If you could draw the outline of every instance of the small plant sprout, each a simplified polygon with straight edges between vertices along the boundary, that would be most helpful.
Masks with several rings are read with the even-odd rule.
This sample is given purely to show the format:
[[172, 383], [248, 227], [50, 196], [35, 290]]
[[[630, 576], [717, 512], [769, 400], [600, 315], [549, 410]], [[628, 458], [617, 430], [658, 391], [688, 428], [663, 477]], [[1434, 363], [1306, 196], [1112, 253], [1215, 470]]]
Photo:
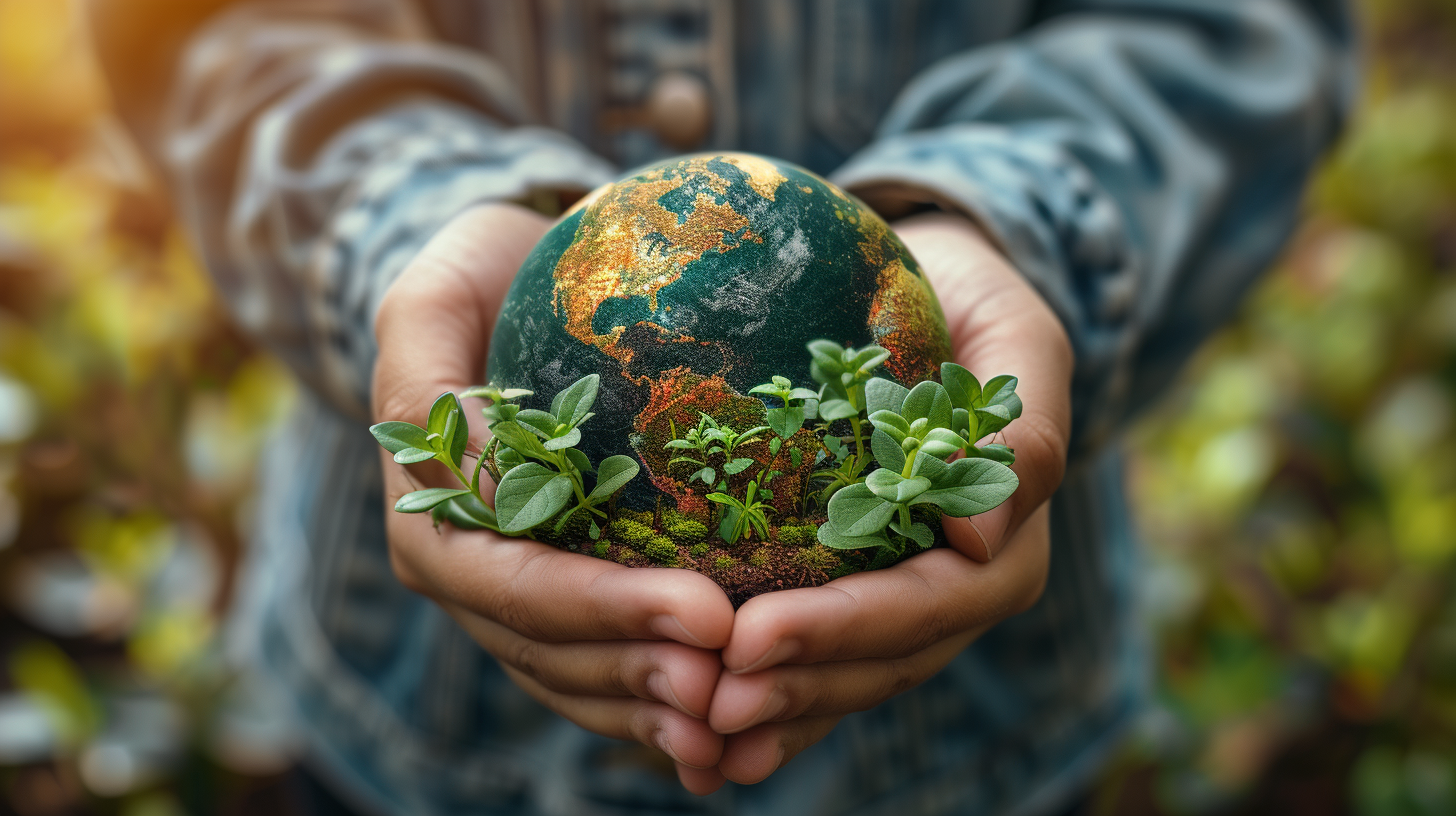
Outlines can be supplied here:
[[[699, 467], [689, 478], [689, 483], [696, 479], [717, 490], [725, 490], [727, 477], [741, 473], [754, 463], [754, 458], [736, 456], [740, 446], [755, 439], [771, 429], [767, 426], [758, 426], [742, 433], [737, 432], [725, 424], [720, 424], [706, 413], [702, 413], [699, 425], [689, 430], [686, 439], [672, 439], [665, 445], [665, 449], [683, 449], [693, 451], [698, 456], [679, 456], [671, 460], [669, 464], [686, 463], [695, 465]], [[721, 469], [724, 477], [714, 486], [717, 472], [708, 459], [715, 454], [722, 457]]]
[[767, 512], [771, 507], [760, 499], [772, 496], [768, 491], [761, 490], [757, 480], [749, 480], [743, 501], [724, 492], [714, 492], [707, 494], [705, 498], [723, 507], [718, 532], [721, 538], [731, 546], [751, 532], [757, 534], [760, 540], [766, 540], [769, 534]]
[[[925, 504], [948, 516], [963, 517], [983, 513], [1011, 496], [1019, 483], [1014, 471], [995, 458], [974, 456], [949, 461], [971, 443], [954, 429], [957, 420], [956, 407], [947, 387], [927, 380], [910, 389], [877, 377], [867, 384], [866, 397], [874, 432], [871, 444], [878, 467], [864, 480], [836, 492], [829, 502], [827, 522], [819, 527], [818, 540], [829, 547], [839, 549], [886, 548], [899, 555], [910, 545], [920, 550], [933, 545], [934, 534], [927, 524], [912, 519], [912, 508]], [[975, 397], [964, 402], [974, 407]]]
[[853, 452], [846, 450], [841, 439], [831, 436], [825, 436], [825, 449], [838, 466], [816, 476], [828, 482], [820, 495], [820, 503], [825, 503], [841, 488], [857, 483], [871, 460], [865, 447], [864, 418], [866, 403], [865, 387], [875, 369], [889, 357], [889, 352], [878, 345], [869, 345], [858, 349], [842, 347], [830, 340], [815, 340], [806, 345], [811, 356], [811, 376], [820, 384], [818, 416], [825, 424], [847, 419], [851, 427]]
[[[473, 476], [467, 480], [461, 468], [468, 434], [458, 398], [447, 392], [432, 407], [426, 429], [402, 422], [386, 422], [371, 427], [372, 434], [402, 465], [437, 459], [462, 482], [462, 489], [430, 488], [404, 495], [394, 508], [401, 513], [433, 512], [436, 521], [447, 520], [463, 529], [489, 529], [510, 535], [534, 535], [536, 529], [552, 521], [549, 531], [559, 534], [576, 513], [583, 511], [606, 520], [607, 514], [599, 507], [610, 502], [641, 469], [632, 456], [610, 456], [594, 469], [586, 455], [576, 447], [582, 438], [580, 426], [589, 420], [600, 382], [595, 373], [577, 381], [554, 397], [549, 411], [521, 408], [512, 401], [532, 394], [522, 389], [470, 388], [463, 395], [489, 398], [493, 403], [482, 411], [495, 438], [477, 457]], [[497, 484], [494, 511], [483, 501], [479, 491], [479, 472], [490, 461]], [[599, 538], [601, 527], [594, 518], [588, 526], [591, 539]], [[593, 489], [586, 491], [585, 476], [596, 475]]]
[[780, 439], [788, 439], [801, 429], [806, 419], [816, 419], [819, 394], [811, 389], [793, 386], [789, 379], [774, 374], [770, 383], [762, 384], [750, 389], [750, 394], [762, 394], [779, 399], [781, 406], [768, 408], [766, 412], [768, 426]]

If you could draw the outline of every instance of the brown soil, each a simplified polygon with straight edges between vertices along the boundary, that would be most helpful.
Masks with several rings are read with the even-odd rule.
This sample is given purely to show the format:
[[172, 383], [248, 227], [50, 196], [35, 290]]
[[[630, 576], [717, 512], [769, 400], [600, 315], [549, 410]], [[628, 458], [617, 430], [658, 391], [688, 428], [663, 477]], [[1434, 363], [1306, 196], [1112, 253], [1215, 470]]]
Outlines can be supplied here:
[[[831, 550], [816, 542], [804, 547], [779, 541], [779, 527], [771, 527], [768, 541], [744, 539], [731, 546], [713, 533], [706, 540], [706, 550], [695, 556], [691, 547], [677, 546], [676, 564], [665, 564], [607, 538], [566, 545], [566, 549], [614, 561], [635, 568], [675, 568], [690, 569], [705, 575], [721, 586], [736, 609], [751, 598], [767, 592], [822, 585], [837, 577], [855, 572], [888, 566], [898, 559], [887, 559], [888, 553], [880, 554], [882, 560], [874, 560], [876, 553]], [[804, 519], [804, 525], [821, 523], [823, 519]], [[604, 552], [598, 552], [599, 545], [605, 545]]]

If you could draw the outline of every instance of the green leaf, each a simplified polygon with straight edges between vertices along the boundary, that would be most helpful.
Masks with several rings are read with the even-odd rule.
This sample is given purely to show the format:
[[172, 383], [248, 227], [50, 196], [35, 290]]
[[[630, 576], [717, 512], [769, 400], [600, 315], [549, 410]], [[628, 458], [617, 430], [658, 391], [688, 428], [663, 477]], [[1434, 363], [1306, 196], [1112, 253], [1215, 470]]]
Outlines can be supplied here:
[[425, 428], [428, 432], [437, 433], [444, 437], [446, 419], [453, 410], [459, 411], [458, 401], [452, 392], [446, 392], [438, 396], [430, 410]]
[[748, 391], [749, 394], [767, 394], [773, 396], [780, 396], [785, 391], [772, 383], [766, 383], [755, 386]]
[[549, 451], [558, 451], [563, 449], [572, 448], [581, 442], [582, 434], [579, 428], [572, 428], [563, 435], [547, 440], [544, 444], [544, 448]]
[[899, 414], [903, 404], [910, 391], [904, 387], [888, 379], [876, 377], [869, 380], [865, 387], [867, 409], [871, 413], [884, 410]]
[[974, 409], [978, 424], [977, 433], [977, 438], [982, 438], [994, 434], [1002, 429], [1012, 421], [1008, 405], [994, 405], [989, 407]]
[[919, 476], [907, 478], [903, 477], [897, 472], [884, 468], [871, 472], [866, 480], [866, 485], [875, 496], [886, 501], [896, 503], [907, 503], [931, 488], [931, 481], [927, 478]]
[[913, 504], [932, 504], [939, 507], [948, 515], [959, 517], [970, 516], [985, 512], [999, 505], [1013, 494], [1019, 483], [1016, 474], [1004, 465], [989, 459], [977, 458], [964, 458], [951, 463], [940, 477], [934, 480], [933, 487], [909, 503]]
[[817, 537], [818, 541], [828, 547], [841, 550], [850, 550], [890, 546], [890, 542], [883, 532], [865, 536], [849, 536], [839, 532], [826, 523], [818, 528]]
[[818, 394], [816, 391], [802, 387], [795, 387], [788, 394], [788, 400], [818, 400]]
[[925, 418], [932, 428], [949, 428], [951, 423], [953, 407], [946, 391], [941, 385], [932, 381], [925, 381], [916, 385], [906, 397], [899, 412], [905, 419], [912, 423], [917, 419]]
[[561, 423], [574, 427], [584, 422], [597, 397], [600, 379], [599, 375], [594, 373], [581, 378], [565, 390], [557, 395], [552, 404], [551, 411]]
[[836, 436], [826, 436], [823, 441], [824, 446], [830, 453], [835, 458], [836, 462], [843, 461], [849, 452], [848, 448], [840, 438]]
[[407, 465], [434, 459], [437, 455], [434, 451], [415, 448], [405, 448], [394, 453], [394, 462]]
[[545, 522], [562, 510], [573, 493], [571, 479], [535, 463], [526, 463], [513, 469], [503, 477], [496, 491], [496, 511], [502, 532], [509, 534], [520, 533]]
[[496, 422], [513, 420], [522, 410], [521, 406], [509, 403], [499, 403], [484, 407], [481, 412], [491, 426]]
[[596, 472], [585, 453], [575, 447], [566, 449], [565, 453], [572, 466], [578, 471], [582, 473], [591, 474]]
[[[1021, 399], [1014, 393], [1019, 381], [1016, 377], [1009, 375], [998, 375], [987, 382], [978, 402], [974, 403], [976, 407], [985, 407], [995, 405], [1006, 405], [1012, 418], [1020, 416]], [[1016, 408], [1010, 408], [1014, 404]]]
[[819, 416], [826, 423], [858, 416], [859, 412], [845, 399], [829, 399], [821, 401], [819, 409]]
[[941, 381], [954, 407], [968, 411], [976, 405], [975, 401], [979, 398], [982, 391], [981, 386], [976, 377], [967, 369], [952, 362], [943, 362], [941, 366]]
[[729, 462], [724, 464], [723, 471], [728, 475], [737, 475], [755, 463], [755, 459], [743, 457], [745, 458], [736, 458]]
[[803, 460], [802, 451], [796, 447], [790, 449], [790, 455], [792, 466], [796, 469], [801, 468]]
[[609, 498], [634, 478], [640, 472], [640, 464], [628, 455], [614, 455], [602, 461], [600, 466], [597, 484], [588, 496], [589, 501], [596, 503]]
[[594, 541], [599, 540], [602, 532], [601, 529], [595, 520], [591, 520], [589, 527], [589, 538]]
[[964, 439], [952, 431], [946, 428], [932, 428], [927, 434], [921, 446], [920, 450], [933, 456], [944, 459], [961, 450], [965, 443]]
[[533, 391], [527, 389], [511, 388], [501, 389], [491, 386], [484, 386], [478, 385], [465, 389], [460, 395], [460, 399], [475, 397], [490, 399], [497, 403], [518, 399], [533, 395]]
[[953, 410], [951, 429], [965, 440], [970, 440], [970, 413], [967, 409], [958, 407]]
[[828, 524], [848, 536], [859, 536], [870, 535], [883, 529], [896, 512], [895, 506], [873, 494], [865, 483], [856, 483], [836, 492], [830, 501], [828, 509]]
[[831, 340], [820, 339], [809, 342], [806, 347], [811, 356], [813, 363], [818, 365], [827, 373], [832, 373], [835, 377], [844, 370], [845, 366], [843, 362], [844, 348]]
[[447, 452], [453, 462], [458, 466], [462, 459], [468, 438], [468, 431], [458, 398], [450, 391], [440, 395], [431, 407], [426, 428], [428, 432], [441, 434], [441, 451]]
[[899, 445], [910, 432], [910, 423], [898, 414], [892, 411], [883, 409], [871, 413], [868, 418], [875, 428], [886, 433]]
[[459, 409], [457, 399], [455, 409], [448, 412], [446, 417], [442, 443], [455, 465], [459, 466], [462, 462], [463, 456], [468, 440], [468, 425], [464, 420], [463, 411]]
[[412, 448], [428, 450], [430, 446], [426, 440], [427, 433], [424, 429], [407, 422], [388, 421], [371, 426], [370, 431], [378, 443], [392, 454], [408, 448]]
[[789, 407], [785, 408], [774, 408], [766, 410], [768, 426], [779, 438], [788, 438], [798, 431], [802, 427], [804, 420], [804, 409], [800, 407]]
[[900, 525], [898, 521], [892, 521], [889, 526], [891, 530], [914, 541], [922, 549], [929, 549], [934, 543], [934, 533], [928, 525], [920, 522], [915, 522], [907, 529]]
[[716, 478], [716, 471], [711, 467], [705, 466], [690, 476], [689, 483], [696, 479], [702, 481], [704, 485], [710, 486]]
[[911, 476], [923, 476], [929, 479], [934, 483], [943, 475], [949, 465], [941, 459], [921, 450], [916, 452], [915, 460], [911, 472]]
[[492, 430], [495, 437], [501, 440], [503, 444], [523, 455], [539, 458], [547, 458], [549, 453], [535, 434], [515, 421], [498, 423]]
[[441, 503], [457, 496], [469, 494], [470, 490], [460, 489], [438, 488], [428, 488], [407, 494], [398, 500], [394, 508], [399, 513], [419, 513], [428, 511]]
[[898, 472], [903, 469], [905, 461], [905, 453], [898, 443], [890, 436], [877, 428], [873, 433], [870, 440], [871, 450], [876, 461], [881, 468], [890, 469]]
[[976, 455], [985, 458], [1000, 462], [1009, 466], [1015, 463], [1015, 454], [1013, 449], [1004, 445], [996, 444], [988, 444], [977, 448], [972, 448]]
[[523, 409], [515, 416], [515, 421], [534, 433], [544, 441], [553, 438], [555, 430], [559, 423], [556, 417], [549, 413], [534, 409]]
[[445, 518], [460, 529], [482, 529], [499, 530], [495, 511], [470, 492], [466, 494], [454, 497], [437, 508], [443, 508]]
[[882, 364], [890, 355], [889, 351], [877, 345], [870, 344], [856, 351], [848, 366], [862, 373], [867, 373]]
[[724, 493], [716, 492], [710, 492], [704, 496], [709, 501], [714, 503], [731, 507], [742, 507], [742, 503], [735, 498]]

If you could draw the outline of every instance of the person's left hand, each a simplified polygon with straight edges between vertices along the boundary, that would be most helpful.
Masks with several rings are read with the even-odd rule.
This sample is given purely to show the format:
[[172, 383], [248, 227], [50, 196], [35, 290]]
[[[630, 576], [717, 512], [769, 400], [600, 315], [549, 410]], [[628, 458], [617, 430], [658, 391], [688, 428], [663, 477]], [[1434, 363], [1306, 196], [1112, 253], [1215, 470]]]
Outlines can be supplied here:
[[1003, 373], [1017, 375], [1025, 410], [1004, 432], [1006, 443], [1015, 449], [1020, 487], [1006, 503], [972, 519], [944, 519], [950, 548], [929, 550], [888, 569], [851, 575], [821, 587], [774, 592], [752, 598], [736, 614], [707, 720], [714, 731], [729, 735], [716, 771], [726, 780], [753, 784], [766, 778], [802, 750], [826, 736], [845, 714], [870, 708], [928, 679], [992, 625], [1031, 606], [1043, 591], [1049, 560], [1048, 500], [1064, 473], [1070, 424], [1071, 348], [1062, 326], [1043, 300], [967, 219], [949, 215], [929, 215], [898, 222], [895, 229], [923, 267], [946, 312], [954, 360], [984, 379]]

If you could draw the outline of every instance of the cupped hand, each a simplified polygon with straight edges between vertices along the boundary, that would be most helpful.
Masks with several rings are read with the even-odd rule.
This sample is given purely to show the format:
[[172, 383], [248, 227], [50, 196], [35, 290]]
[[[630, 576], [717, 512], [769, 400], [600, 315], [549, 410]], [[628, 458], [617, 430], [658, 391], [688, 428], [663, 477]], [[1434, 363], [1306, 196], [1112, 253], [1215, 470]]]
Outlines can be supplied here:
[[[639, 741], [672, 756], [685, 787], [702, 794], [722, 783], [714, 768], [721, 758], [723, 738], [706, 725], [710, 699], [722, 667], [717, 651], [728, 643], [734, 613], [726, 595], [707, 577], [685, 570], [636, 570], [530, 541], [483, 532], [464, 532], [444, 524], [436, 531], [427, 516], [386, 512], [391, 563], [402, 584], [434, 600], [498, 661], [515, 683], [544, 705], [578, 725], [602, 735]], [[399, 420], [423, 424], [434, 399], [444, 391], [458, 392], [480, 381], [494, 320], [517, 268], [551, 224], [546, 218], [517, 206], [496, 204], [473, 208], [444, 227], [408, 266], [384, 297], [375, 323], [379, 349], [373, 383], [374, 421]], [[382, 451], [386, 507], [408, 492], [429, 486], [456, 486], [438, 463], [403, 467]], [[465, 411], [476, 415], [469, 450], [479, 452], [489, 437], [476, 410]]]
[[923, 267], [946, 312], [954, 360], [984, 380], [1003, 373], [1017, 375], [1025, 412], [1004, 430], [1004, 442], [1015, 449], [1019, 487], [1007, 503], [970, 519], [944, 519], [949, 548], [926, 551], [888, 569], [851, 575], [821, 587], [774, 592], [753, 598], [738, 611], [722, 659], [725, 669], [713, 693], [708, 721], [714, 730], [728, 736], [717, 770], [728, 779], [742, 783], [761, 782], [800, 751], [826, 736], [844, 714], [869, 708], [930, 678], [991, 625], [1028, 608], [1042, 594], [1049, 561], [1048, 501], [1064, 473], [1070, 422], [1071, 348], [1062, 326], [1041, 298], [966, 218], [940, 213], [897, 222], [896, 231]]

